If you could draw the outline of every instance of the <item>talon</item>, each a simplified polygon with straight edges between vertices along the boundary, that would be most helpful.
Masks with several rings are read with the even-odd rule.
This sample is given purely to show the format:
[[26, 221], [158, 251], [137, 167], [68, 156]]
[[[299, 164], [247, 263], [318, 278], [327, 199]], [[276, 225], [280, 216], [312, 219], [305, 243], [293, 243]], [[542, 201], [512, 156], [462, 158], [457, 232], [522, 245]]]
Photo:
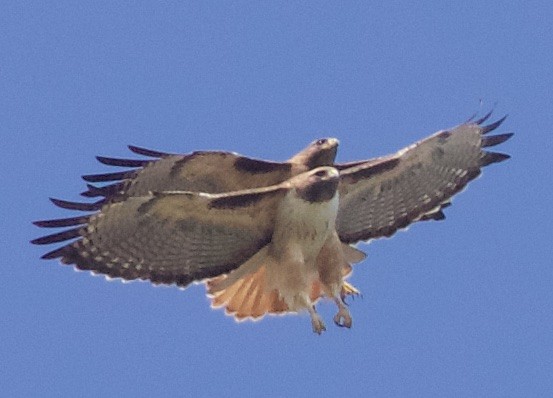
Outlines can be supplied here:
[[334, 316], [333, 320], [337, 326], [342, 327], [351, 328], [352, 324], [352, 318], [348, 311], [344, 308], [345, 309], [340, 309], [338, 313]]
[[326, 331], [326, 328], [324, 323], [321, 318], [317, 315], [315, 315], [314, 319], [312, 316], [312, 322], [313, 332], [318, 334], [319, 335], [324, 331]]
[[352, 318], [350, 313], [344, 302], [340, 298], [335, 298], [335, 301], [338, 307], [338, 312], [333, 319], [336, 325], [340, 327], [344, 327], [351, 328], [352, 324]]
[[342, 285], [342, 287], [340, 295], [343, 301], [347, 296], [351, 296], [353, 297], [357, 296], [361, 296], [361, 294], [359, 290], [354, 286], [346, 281], [344, 281]]
[[309, 311], [311, 317], [311, 321], [313, 330], [313, 332], [318, 334], [319, 336], [323, 331], [327, 331], [324, 323], [322, 319], [316, 312], [314, 307], [312, 307]]

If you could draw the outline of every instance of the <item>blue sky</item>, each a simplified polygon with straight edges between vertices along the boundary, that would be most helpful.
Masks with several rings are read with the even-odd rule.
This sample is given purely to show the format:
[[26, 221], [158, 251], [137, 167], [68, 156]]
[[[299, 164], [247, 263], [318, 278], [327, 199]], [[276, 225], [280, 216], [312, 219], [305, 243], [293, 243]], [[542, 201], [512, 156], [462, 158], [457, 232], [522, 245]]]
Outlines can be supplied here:
[[[365, 396], [391, 397], [426, 396], [518, 397], [553, 395], [553, 280], [550, 199], [552, 195], [553, 76], [552, 3], [544, 1], [480, 2], [373, 2], [134, 2], [132, 6], [100, 1], [44, 3], [7, 0], [0, 8], [0, 112], [3, 232], [0, 242], [5, 278], [0, 294], [0, 385], [5, 396], [241, 396], [296, 397]], [[512, 154], [512, 160], [491, 167], [446, 209], [446, 221], [418, 224], [392, 238], [361, 245], [369, 257], [356, 267], [351, 280], [364, 294], [350, 303], [355, 325], [348, 331], [331, 325], [323, 336], [312, 334], [307, 315], [270, 318], [254, 323], [236, 323], [220, 311], [211, 310], [201, 285], [183, 291], [137, 283], [112, 282], [39, 258], [45, 249], [27, 243], [42, 233], [30, 221], [69, 216], [48, 201], [49, 196], [75, 201], [84, 187], [79, 175], [107, 171], [93, 156], [128, 156], [127, 143], [176, 153], [204, 149], [226, 149], [265, 159], [286, 159], [317, 137], [333, 136], [340, 138], [339, 161], [362, 159], [393, 152], [437, 130], [450, 127], [493, 108], [497, 117], [510, 114], [500, 131], [517, 133], [501, 150]], [[319, 310], [328, 321], [336, 309], [324, 303]]]

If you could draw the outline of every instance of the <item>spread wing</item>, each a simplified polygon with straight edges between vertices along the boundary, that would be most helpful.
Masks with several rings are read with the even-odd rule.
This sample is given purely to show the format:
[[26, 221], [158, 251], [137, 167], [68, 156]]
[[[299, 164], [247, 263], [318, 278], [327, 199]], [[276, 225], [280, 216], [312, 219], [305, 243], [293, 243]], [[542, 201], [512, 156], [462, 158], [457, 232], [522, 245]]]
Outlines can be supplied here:
[[288, 179], [291, 175], [292, 164], [284, 162], [273, 162], [254, 159], [245, 157], [232, 152], [214, 151], [199, 151], [184, 155], [179, 155], [160, 152], [132, 146], [128, 147], [134, 153], [149, 157], [151, 159], [121, 159], [98, 156], [97, 158], [101, 163], [111, 166], [128, 168], [125, 170], [111, 173], [88, 175], [83, 176], [83, 180], [94, 183], [108, 183], [102, 186], [88, 185], [88, 190], [81, 194], [86, 197], [104, 197], [97, 202], [96, 210], [100, 208], [103, 204], [133, 196], [142, 196], [152, 192], [175, 191], [189, 191], [213, 193], [220, 193], [275, 185]]
[[340, 167], [340, 204], [336, 227], [341, 240], [347, 244], [392, 235], [399, 229], [419, 220], [445, 218], [442, 209], [450, 204], [450, 199], [481, 173], [481, 168], [490, 164], [508, 159], [508, 155], [486, 151], [482, 148], [498, 145], [511, 137], [511, 133], [489, 136], [485, 135], [497, 128], [505, 118], [486, 126], [481, 125], [489, 115], [473, 123], [467, 123], [447, 131], [441, 131], [392, 155], [371, 160], [366, 163], [356, 162]]
[[59, 220], [36, 221], [36, 225], [47, 228], [70, 226], [74, 228], [31, 241], [36, 244], [50, 244], [78, 238], [74, 241], [44, 255], [45, 259], [61, 258], [62, 263], [74, 264], [77, 268], [129, 280], [138, 279], [149, 280], [154, 283], [173, 284], [184, 287], [190, 283], [226, 273], [238, 267], [270, 241], [272, 234], [276, 209], [288, 189], [282, 186], [272, 187], [226, 194], [208, 194], [185, 192], [169, 192], [128, 198], [120, 202], [108, 204], [95, 214]]
[[333, 138], [323, 138], [313, 142], [286, 162], [275, 162], [249, 158], [232, 152], [214, 151], [199, 151], [183, 155], [172, 154], [140, 148], [135, 146], [128, 146], [131, 151], [151, 159], [120, 159], [97, 156], [100, 162], [109, 166], [124, 167], [128, 169], [112, 173], [88, 175], [83, 176], [84, 180], [94, 183], [107, 183], [102, 186], [88, 185], [88, 190], [81, 194], [87, 197], [104, 197], [96, 203], [95, 209], [99, 209], [105, 203], [121, 200], [127, 197], [145, 195], [149, 192], [177, 191], [188, 191], [214, 193], [221, 193], [276, 185], [294, 176], [314, 168], [333, 164], [338, 146], [338, 140]]

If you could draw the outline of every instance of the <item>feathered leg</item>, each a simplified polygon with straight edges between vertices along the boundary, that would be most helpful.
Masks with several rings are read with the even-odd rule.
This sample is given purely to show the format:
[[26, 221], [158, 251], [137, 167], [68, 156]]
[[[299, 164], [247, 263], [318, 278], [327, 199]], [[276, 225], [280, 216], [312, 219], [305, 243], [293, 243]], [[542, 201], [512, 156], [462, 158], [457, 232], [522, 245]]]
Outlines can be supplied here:
[[337, 325], [349, 328], [352, 326], [352, 318], [350, 313], [343, 300], [344, 291], [348, 291], [357, 292], [357, 289], [343, 281], [343, 270], [350, 267], [343, 250], [343, 246], [335, 232], [333, 235], [328, 238], [319, 254], [317, 261], [317, 265], [319, 273], [319, 278], [324, 288], [326, 295], [334, 300], [338, 307], [338, 312], [333, 319]]
[[307, 308], [310, 315], [313, 329], [313, 332], [318, 334], [320, 335], [323, 331], [327, 330], [326, 329], [325, 325], [322, 319], [318, 314], [315, 309], [315, 306], [311, 306]]

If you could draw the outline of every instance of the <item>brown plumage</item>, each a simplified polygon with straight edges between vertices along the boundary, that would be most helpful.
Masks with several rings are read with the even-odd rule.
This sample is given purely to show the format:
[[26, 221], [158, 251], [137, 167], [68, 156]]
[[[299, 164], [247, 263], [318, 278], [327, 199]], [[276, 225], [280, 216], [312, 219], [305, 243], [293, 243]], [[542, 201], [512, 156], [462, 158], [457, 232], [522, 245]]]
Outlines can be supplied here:
[[88, 190], [81, 194], [86, 197], [103, 197], [101, 203], [122, 200], [130, 196], [142, 196], [150, 192], [177, 191], [191, 191], [211, 193], [220, 193], [276, 185], [294, 176], [317, 167], [333, 165], [339, 141], [333, 138], [323, 138], [313, 142], [286, 162], [275, 162], [249, 158], [232, 152], [216, 151], [198, 151], [183, 155], [172, 154], [130, 146], [131, 151], [155, 159], [118, 159], [98, 156], [97, 159], [103, 164], [119, 167], [134, 167], [138, 169], [112, 173], [88, 175], [83, 176], [84, 180], [90, 182], [118, 182], [100, 187], [88, 184]]
[[64, 263], [113, 277], [149, 280], [154, 283], [173, 284], [183, 287], [194, 281], [207, 281], [213, 306], [224, 308], [238, 319], [258, 318], [268, 313], [275, 314], [308, 310], [314, 330], [319, 333], [325, 328], [314, 308], [314, 303], [323, 296], [333, 299], [339, 310], [334, 320], [339, 325], [351, 327], [351, 317], [342, 300], [345, 295], [358, 292], [343, 279], [351, 272], [351, 264], [361, 261], [365, 255], [350, 245], [390, 235], [418, 220], [440, 220], [445, 217], [443, 209], [451, 204], [451, 198], [481, 173], [482, 167], [508, 159], [508, 155], [485, 151], [487, 147], [498, 145], [509, 139], [513, 134], [486, 135], [501, 125], [504, 119], [484, 126], [487, 116], [482, 119], [439, 132], [394, 154], [379, 158], [334, 165], [337, 140], [319, 140], [286, 162], [265, 162], [226, 152], [198, 152], [188, 155], [174, 155], [133, 147], [132, 151], [156, 160], [118, 159], [99, 157], [98, 161], [111, 166], [136, 168], [114, 173], [84, 176], [89, 182], [117, 181], [104, 186], [90, 186], [85, 196], [102, 198], [91, 204], [52, 200], [57, 205], [66, 209], [96, 212], [88, 215], [35, 222], [37, 226], [49, 228], [70, 227], [70, 229], [33, 240], [37, 245], [76, 240], [44, 255], [45, 259], [58, 258]]

